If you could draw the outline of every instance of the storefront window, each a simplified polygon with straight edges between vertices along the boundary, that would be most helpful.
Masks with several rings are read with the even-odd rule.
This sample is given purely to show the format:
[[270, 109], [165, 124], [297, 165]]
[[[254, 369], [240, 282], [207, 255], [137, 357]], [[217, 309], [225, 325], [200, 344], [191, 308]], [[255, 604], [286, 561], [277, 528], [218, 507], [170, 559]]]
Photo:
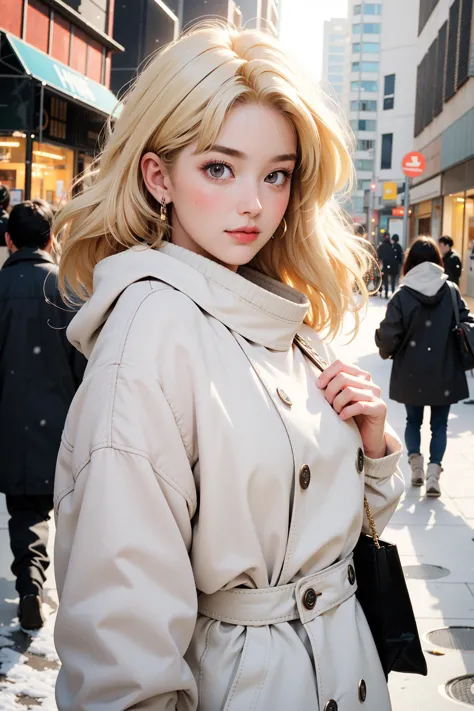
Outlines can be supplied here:
[[415, 225], [413, 239], [415, 239], [419, 236], [431, 235], [432, 200], [428, 200], [417, 204], [415, 207]]
[[18, 135], [12, 134], [10, 135], [0, 135], [0, 183], [8, 187], [11, 192], [12, 203], [16, 204], [24, 199], [25, 178], [26, 138], [23, 134]]
[[33, 147], [32, 178], [31, 198], [42, 198], [52, 205], [58, 207], [61, 201], [66, 199], [74, 176], [74, 151], [61, 146], [51, 144], [34, 142]]

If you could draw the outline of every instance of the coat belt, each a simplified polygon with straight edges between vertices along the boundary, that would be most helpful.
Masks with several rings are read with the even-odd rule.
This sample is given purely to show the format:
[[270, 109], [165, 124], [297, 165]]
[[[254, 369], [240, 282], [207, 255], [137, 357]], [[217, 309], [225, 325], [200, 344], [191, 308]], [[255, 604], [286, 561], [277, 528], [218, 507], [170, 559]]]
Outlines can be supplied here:
[[210, 595], [200, 593], [198, 600], [198, 610], [201, 615], [230, 624], [248, 626], [261, 626], [286, 622], [299, 619], [305, 624], [349, 599], [356, 591], [357, 585], [352, 554], [346, 558], [319, 572], [302, 578], [295, 583], [268, 588], [253, 589], [237, 588], [222, 590]]

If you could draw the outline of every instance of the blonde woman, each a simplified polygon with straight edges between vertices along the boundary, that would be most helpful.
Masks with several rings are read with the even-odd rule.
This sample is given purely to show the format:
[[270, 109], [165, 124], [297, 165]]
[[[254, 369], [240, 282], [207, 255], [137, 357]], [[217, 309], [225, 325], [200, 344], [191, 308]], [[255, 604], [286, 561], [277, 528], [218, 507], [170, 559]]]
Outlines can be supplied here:
[[299, 84], [275, 40], [257, 32], [208, 27], [189, 33], [156, 57], [138, 79], [104, 149], [93, 186], [64, 206], [55, 228], [64, 230], [61, 276], [65, 286], [87, 301], [70, 326], [68, 336], [89, 360], [83, 384], [72, 405], [64, 431], [56, 478], [56, 571], [60, 600], [55, 639], [62, 663], [56, 688], [59, 711], [140, 709], [221, 711], [353, 710], [388, 711], [390, 704], [386, 683], [367, 622], [357, 602], [352, 552], [363, 525], [363, 498], [366, 493], [380, 532], [389, 520], [403, 489], [397, 467], [401, 446], [385, 425], [386, 407], [368, 373], [336, 360], [321, 375], [292, 342], [297, 333], [312, 344], [321, 357], [334, 361], [320, 333], [334, 334], [356, 298], [368, 299], [363, 277], [366, 253], [345, 226], [333, 197], [348, 182], [352, 164], [334, 114]]

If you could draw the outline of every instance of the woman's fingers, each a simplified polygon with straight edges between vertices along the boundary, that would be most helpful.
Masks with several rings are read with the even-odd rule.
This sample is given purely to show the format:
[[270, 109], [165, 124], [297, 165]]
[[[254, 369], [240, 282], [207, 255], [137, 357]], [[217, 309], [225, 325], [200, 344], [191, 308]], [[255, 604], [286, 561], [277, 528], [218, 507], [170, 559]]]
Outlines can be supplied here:
[[371, 381], [368, 381], [360, 375], [354, 375], [344, 372], [340, 372], [329, 381], [325, 389], [325, 396], [329, 403], [333, 404], [335, 399], [340, 392], [349, 387], [353, 387], [358, 389], [370, 391], [374, 397], [379, 397], [381, 393], [380, 389], [376, 384]]
[[333, 400], [332, 405], [333, 409], [339, 414], [346, 406], [352, 403], [364, 401], [365, 402], [372, 402], [374, 399], [374, 395], [370, 390], [357, 388], [350, 386], [340, 392]]
[[363, 400], [350, 404], [344, 408], [342, 410], [339, 415], [342, 420], [346, 420], [353, 417], [362, 416], [373, 418], [375, 420], [380, 420], [385, 418], [386, 414], [386, 406], [384, 402], [380, 400], [370, 401], [361, 401]]
[[328, 367], [320, 376], [317, 381], [318, 386], [322, 389], [326, 388], [329, 382], [339, 374], [343, 372], [349, 375], [359, 377], [368, 382], [371, 382], [371, 377], [369, 373], [353, 365], [337, 360]]

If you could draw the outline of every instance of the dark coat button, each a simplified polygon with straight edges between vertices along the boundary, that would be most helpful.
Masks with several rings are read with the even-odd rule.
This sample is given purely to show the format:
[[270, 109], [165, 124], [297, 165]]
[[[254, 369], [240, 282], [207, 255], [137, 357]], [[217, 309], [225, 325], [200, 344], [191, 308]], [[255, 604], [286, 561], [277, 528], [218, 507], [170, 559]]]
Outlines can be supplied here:
[[303, 599], [303, 603], [306, 609], [311, 610], [315, 607], [318, 596], [314, 589], [310, 588], [304, 593]]
[[300, 485], [303, 490], [306, 490], [309, 486], [311, 479], [311, 472], [309, 466], [305, 464], [301, 467], [299, 477]]
[[335, 700], [331, 699], [326, 704], [324, 708], [324, 711], [338, 711], [338, 705]]
[[366, 701], [367, 695], [367, 691], [366, 682], [362, 679], [359, 683], [359, 691], [358, 689], [360, 703], [364, 703]]
[[350, 564], [348, 568], [348, 579], [351, 585], [354, 585], [356, 580], [356, 577], [354, 568], [352, 564]]
[[364, 468], [364, 454], [361, 448], [358, 448], [356, 459], [356, 468], [359, 473], [362, 473]]

